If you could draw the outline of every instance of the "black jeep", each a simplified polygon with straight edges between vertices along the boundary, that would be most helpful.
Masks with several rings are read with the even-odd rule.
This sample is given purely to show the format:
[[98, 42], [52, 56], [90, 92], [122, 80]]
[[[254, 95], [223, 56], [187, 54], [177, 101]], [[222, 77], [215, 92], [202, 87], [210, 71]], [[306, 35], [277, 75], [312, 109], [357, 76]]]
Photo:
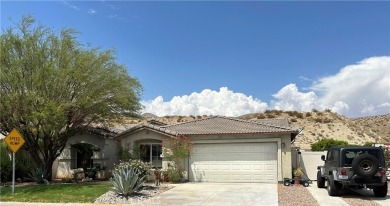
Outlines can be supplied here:
[[324, 166], [318, 166], [317, 179], [317, 184], [318, 188], [325, 188], [325, 181], [327, 181], [327, 188], [329, 196], [334, 196], [338, 195], [339, 191], [345, 188], [354, 189], [359, 189], [366, 188], [373, 189], [375, 196], [380, 197], [386, 197], [388, 188], [386, 176], [385, 162], [384, 153], [382, 148], [376, 147], [354, 146], [351, 147], [345, 146], [341, 147], [332, 147], [328, 149], [326, 159], [324, 154], [320, 157], [325, 162]]

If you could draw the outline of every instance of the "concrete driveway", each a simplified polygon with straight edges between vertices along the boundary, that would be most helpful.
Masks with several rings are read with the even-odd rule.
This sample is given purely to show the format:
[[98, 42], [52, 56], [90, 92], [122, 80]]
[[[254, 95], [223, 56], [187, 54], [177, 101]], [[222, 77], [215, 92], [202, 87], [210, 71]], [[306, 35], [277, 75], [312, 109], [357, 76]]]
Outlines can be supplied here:
[[345, 195], [354, 196], [357, 198], [360, 196], [368, 197], [370, 200], [374, 201], [380, 205], [386, 206], [390, 206], [390, 196], [387, 196], [383, 198], [377, 197], [376, 198], [372, 190], [368, 190], [364, 189], [358, 190], [345, 190], [341, 195], [337, 196], [329, 196], [327, 190], [324, 188], [317, 188], [316, 183], [315, 183], [306, 188], [308, 189], [308, 190], [317, 201], [320, 206], [333, 206], [337, 205], [344, 206], [350, 206], [341, 198]]
[[197, 205], [208, 206], [218, 206], [222, 205], [226, 206], [233, 205], [243, 205], [259, 206], [268, 205], [266, 206], [278, 205], [278, 199], [277, 184], [257, 183], [188, 183], [177, 186], [166, 192], [160, 194], [142, 203], [149, 205], [186, 206], [193, 206]]
[[367, 197], [372, 200], [381, 205], [386, 206], [384, 205], [389, 206], [390, 204], [390, 196], [388, 195], [385, 197], [375, 197], [373, 190], [361, 189], [363, 190], [356, 190], [355, 192], [363, 196]]
[[341, 206], [349, 206], [341, 197], [337, 196], [330, 196], [328, 195], [328, 191], [324, 188], [317, 188], [316, 183], [313, 184], [306, 188], [317, 201], [317, 203], [321, 206], [336, 206], [334, 205]]

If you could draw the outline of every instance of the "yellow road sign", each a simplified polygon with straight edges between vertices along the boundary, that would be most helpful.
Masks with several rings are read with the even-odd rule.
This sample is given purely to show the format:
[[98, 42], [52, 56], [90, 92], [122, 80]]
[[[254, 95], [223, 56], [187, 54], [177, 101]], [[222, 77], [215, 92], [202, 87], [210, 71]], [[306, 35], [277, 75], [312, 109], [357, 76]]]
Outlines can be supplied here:
[[16, 129], [13, 129], [4, 139], [7, 144], [14, 153], [15, 153], [22, 147], [25, 142], [25, 140], [24, 139]]

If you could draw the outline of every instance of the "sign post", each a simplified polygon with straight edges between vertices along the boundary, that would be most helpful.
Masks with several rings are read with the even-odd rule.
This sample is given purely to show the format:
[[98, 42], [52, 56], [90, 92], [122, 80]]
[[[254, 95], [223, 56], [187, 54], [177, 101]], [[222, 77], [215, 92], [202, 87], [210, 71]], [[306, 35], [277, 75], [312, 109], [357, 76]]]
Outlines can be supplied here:
[[15, 192], [15, 153], [22, 147], [25, 142], [25, 140], [24, 139], [16, 129], [13, 129], [5, 138], [4, 140], [12, 151], [13, 151], [12, 160], [13, 158], [13, 164], [12, 183], [12, 194], [16, 193]]

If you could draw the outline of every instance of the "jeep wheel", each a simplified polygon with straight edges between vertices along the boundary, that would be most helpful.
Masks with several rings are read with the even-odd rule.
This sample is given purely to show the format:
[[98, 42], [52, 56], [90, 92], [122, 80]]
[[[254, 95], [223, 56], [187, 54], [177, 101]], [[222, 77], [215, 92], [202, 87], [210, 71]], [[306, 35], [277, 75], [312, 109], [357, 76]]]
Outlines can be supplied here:
[[317, 187], [320, 188], [325, 188], [325, 179], [323, 176], [322, 178], [321, 171], [318, 171], [317, 174]]
[[373, 190], [376, 197], [386, 197], [388, 190], [388, 186], [387, 181], [383, 186], [379, 186], [374, 188]]
[[339, 185], [334, 181], [332, 176], [329, 176], [327, 180], [327, 188], [329, 196], [337, 196], [339, 192]]
[[379, 162], [377, 159], [377, 158], [372, 155], [368, 154], [361, 154], [354, 158], [354, 159], [352, 162], [352, 168], [353, 172], [359, 176], [363, 177], [367, 177], [374, 176], [379, 170]]

